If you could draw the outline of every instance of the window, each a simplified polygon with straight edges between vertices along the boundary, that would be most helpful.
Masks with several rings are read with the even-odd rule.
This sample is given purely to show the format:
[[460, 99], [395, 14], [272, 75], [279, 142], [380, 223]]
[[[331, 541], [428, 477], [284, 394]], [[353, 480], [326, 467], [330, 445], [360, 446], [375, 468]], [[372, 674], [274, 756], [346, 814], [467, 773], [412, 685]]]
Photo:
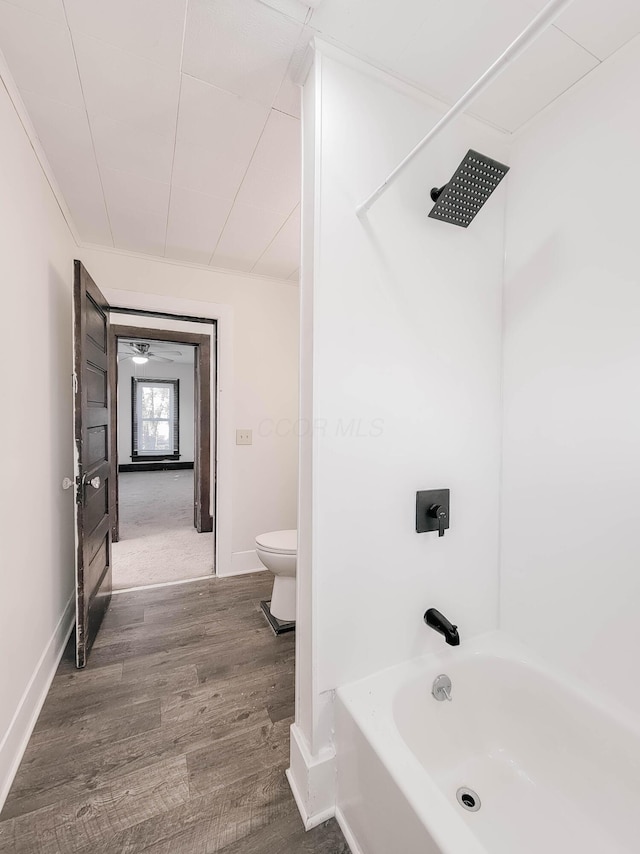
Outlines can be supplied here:
[[179, 380], [139, 378], [133, 377], [132, 382], [132, 458], [178, 459], [179, 455]]

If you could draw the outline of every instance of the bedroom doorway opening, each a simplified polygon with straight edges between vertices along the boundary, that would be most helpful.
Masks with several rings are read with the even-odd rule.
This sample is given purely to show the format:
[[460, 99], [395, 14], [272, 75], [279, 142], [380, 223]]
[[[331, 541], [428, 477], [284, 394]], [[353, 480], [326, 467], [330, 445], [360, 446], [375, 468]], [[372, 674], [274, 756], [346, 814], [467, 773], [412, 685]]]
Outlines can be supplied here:
[[215, 527], [212, 511], [215, 504], [211, 486], [215, 483], [213, 443], [215, 421], [213, 385], [215, 380], [215, 337], [211, 335], [141, 326], [119, 323], [113, 317], [111, 328], [112, 397], [111, 430], [112, 451], [116, 469], [111, 500], [113, 589], [119, 590], [178, 583], [210, 576], [215, 573]]

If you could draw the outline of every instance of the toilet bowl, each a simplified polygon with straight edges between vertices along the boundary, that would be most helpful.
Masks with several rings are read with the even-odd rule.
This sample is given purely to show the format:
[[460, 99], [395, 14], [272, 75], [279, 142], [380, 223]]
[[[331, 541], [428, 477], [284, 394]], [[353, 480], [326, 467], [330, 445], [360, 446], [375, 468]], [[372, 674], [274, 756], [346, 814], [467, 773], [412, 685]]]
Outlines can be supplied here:
[[294, 621], [296, 617], [296, 575], [297, 553], [297, 532], [296, 529], [264, 533], [259, 535], [255, 538], [256, 552], [263, 565], [275, 575], [270, 607], [271, 614], [281, 621]]

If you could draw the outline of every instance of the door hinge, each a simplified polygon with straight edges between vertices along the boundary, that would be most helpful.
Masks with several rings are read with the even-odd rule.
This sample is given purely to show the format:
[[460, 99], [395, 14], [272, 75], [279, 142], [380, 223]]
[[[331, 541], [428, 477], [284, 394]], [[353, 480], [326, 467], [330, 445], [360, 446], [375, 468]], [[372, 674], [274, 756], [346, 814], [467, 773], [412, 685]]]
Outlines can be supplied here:
[[78, 374], [74, 373], [72, 378], [73, 382], [73, 386], [74, 394], [78, 394], [78, 384], [77, 375]]

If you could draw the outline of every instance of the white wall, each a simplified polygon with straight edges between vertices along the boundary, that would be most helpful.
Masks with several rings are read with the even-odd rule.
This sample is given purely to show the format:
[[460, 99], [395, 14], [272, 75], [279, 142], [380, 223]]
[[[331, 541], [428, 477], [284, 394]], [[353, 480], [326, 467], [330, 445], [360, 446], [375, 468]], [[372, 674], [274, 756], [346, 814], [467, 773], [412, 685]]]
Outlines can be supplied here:
[[[303, 329], [312, 321], [312, 352], [305, 354], [302, 380], [314, 389], [305, 416], [315, 419], [315, 437], [302, 462], [309, 487], [301, 496], [301, 513], [312, 522], [301, 527], [299, 579], [312, 598], [313, 631], [297, 648], [314, 669], [311, 697], [298, 696], [297, 728], [312, 726], [304, 735], [312, 753], [321, 749], [331, 727], [325, 699], [331, 689], [407, 658], [442, 646], [443, 639], [424, 625], [423, 612], [434, 605], [459, 624], [462, 639], [497, 626], [501, 351], [504, 189], [500, 189], [471, 228], [464, 230], [428, 219], [430, 187], [446, 182], [470, 146], [501, 160], [507, 155], [503, 137], [470, 118], [461, 120], [417, 160], [401, 182], [387, 193], [361, 222], [354, 209], [441, 116], [442, 107], [322, 45], [308, 86], [316, 86], [316, 111], [305, 96], [305, 177], [315, 160], [316, 197], [313, 229], [308, 229], [309, 205], [305, 197], [303, 235]], [[451, 488], [451, 527], [444, 538], [415, 532], [415, 494], [418, 489]]]
[[71, 627], [71, 612], [68, 607], [74, 584], [73, 490], [62, 491], [62, 477], [73, 475], [71, 304], [74, 248], [71, 236], [4, 87], [0, 82], [0, 276], [3, 306], [0, 316], [0, 359], [13, 368], [3, 371], [3, 413], [0, 423], [0, 444], [13, 452], [4, 455], [0, 515], [0, 760], [0, 808], [59, 654]]
[[640, 682], [635, 678], [640, 640], [639, 503], [640, 463], [640, 260], [637, 201], [640, 195], [640, 122], [639, 118], [640, 40], [635, 39], [530, 125], [515, 142], [509, 182], [505, 314], [504, 492], [501, 602], [502, 626], [598, 691], [640, 713]]
[[[298, 288], [291, 284], [237, 274], [230, 274], [106, 250], [79, 249], [82, 260], [100, 288], [131, 292], [131, 302], [136, 303], [136, 294], [155, 294], [180, 300], [193, 300], [226, 305], [233, 318], [232, 372], [233, 394], [232, 406], [234, 422], [229, 428], [249, 428], [253, 430], [253, 445], [232, 447], [231, 473], [232, 511], [232, 546], [234, 566], [240, 569], [260, 568], [253, 541], [259, 532], [296, 527], [297, 461], [297, 436], [294, 429], [298, 402]], [[220, 324], [220, 337], [225, 332]]]
[[[190, 362], [175, 362], [171, 364], [151, 361], [140, 367], [129, 360], [120, 362], [118, 368], [118, 464], [127, 465], [146, 462], [142, 459], [132, 460], [132, 424], [131, 401], [131, 377], [143, 378], [147, 377], [157, 379], [179, 379], [179, 445], [180, 455], [179, 462], [194, 462], [194, 375], [193, 348], [182, 344], [182, 353], [191, 356]], [[129, 323], [136, 323], [135, 318], [129, 318]]]

